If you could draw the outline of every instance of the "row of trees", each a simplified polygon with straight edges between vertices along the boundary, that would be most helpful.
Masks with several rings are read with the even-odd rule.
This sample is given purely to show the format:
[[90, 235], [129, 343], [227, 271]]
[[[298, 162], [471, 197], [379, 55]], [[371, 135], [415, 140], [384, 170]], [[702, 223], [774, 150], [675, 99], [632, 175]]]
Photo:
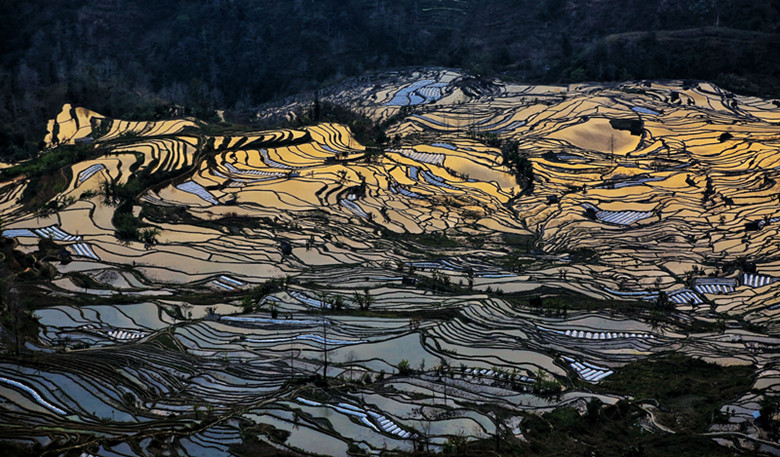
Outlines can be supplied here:
[[[87, 106], [109, 116], [137, 119], [170, 115], [165, 105], [176, 104], [187, 107], [184, 113], [209, 118], [215, 108], [247, 113], [263, 102], [309, 90], [371, 71], [404, 66], [433, 65], [465, 68], [477, 75], [505, 74], [532, 81], [673, 77], [714, 78], [723, 73], [727, 83], [748, 84], [756, 74], [766, 75], [761, 83], [776, 83], [777, 59], [772, 59], [779, 13], [771, 0], [629, 1], [616, 8], [608, 2], [592, 0], [584, 2], [513, 0], [472, 1], [408, 0], [285, 2], [242, 1], [168, 2], [78, 0], [60, 9], [43, 0], [33, 0], [0, 6], [7, 26], [0, 31], [0, 156], [18, 159], [35, 152], [43, 135], [43, 125], [66, 102]], [[677, 30], [720, 25], [718, 31], [669, 39], [662, 33], [653, 35], [650, 30]], [[714, 37], [726, 28], [740, 29], [740, 33]], [[637, 36], [614, 35], [639, 31]]]

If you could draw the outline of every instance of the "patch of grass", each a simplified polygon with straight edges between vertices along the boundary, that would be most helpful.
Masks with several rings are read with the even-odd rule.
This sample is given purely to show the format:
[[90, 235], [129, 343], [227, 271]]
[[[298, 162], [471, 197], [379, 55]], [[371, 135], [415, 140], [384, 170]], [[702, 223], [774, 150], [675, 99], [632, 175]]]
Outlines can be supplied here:
[[644, 431], [639, 425], [646, 413], [637, 407], [624, 401], [610, 406], [603, 406], [596, 400], [592, 400], [585, 415], [580, 415], [574, 408], [560, 408], [540, 416], [531, 415], [525, 416], [522, 426], [527, 443], [517, 444], [512, 447], [512, 452], [502, 455], [535, 456], [589, 456], [612, 457], [640, 456], [644, 457], [679, 456], [723, 456], [734, 455], [729, 449], [720, 446], [705, 437], [688, 434], [655, 434]]
[[535, 240], [535, 234], [529, 234], [501, 233], [501, 237], [505, 245], [513, 249], [513, 250], [528, 253], [533, 249]]
[[735, 366], [725, 367], [679, 354], [670, 354], [634, 362], [623, 367], [599, 385], [599, 390], [631, 396], [638, 399], [646, 398], [657, 400], [661, 408], [657, 416], [664, 425], [680, 432], [703, 432], [712, 421], [723, 403], [749, 390], [752, 384], [753, 366]]
[[260, 439], [249, 430], [246, 430], [245, 436], [240, 444], [234, 444], [229, 447], [231, 454], [241, 457], [294, 457], [300, 455], [289, 452], [280, 450], [268, 443]]
[[64, 170], [58, 170], [51, 173], [52, 174], [32, 175], [28, 180], [28, 184], [23, 191], [20, 202], [25, 208], [37, 210], [35, 211], [44, 216], [63, 208], [73, 202], [65, 200], [55, 200], [56, 195], [63, 191], [67, 185], [70, 178]]
[[453, 247], [460, 247], [461, 245], [457, 240], [449, 238], [446, 233], [442, 232], [425, 233], [419, 234], [401, 233], [397, 233], [387, 230], [382, 230], [382, 238], [392, 241], [398, 241], [412, 243], [423, 246], [428, 247], [448, 248]]
[[519, 306], [529, 306], [547, 314], [560, 312], [564, 310], [568, 311], [577, 310], [587, 311], [610, 310], [632, 316], [638, 316], [644, 311], [650, 309], [651, 303], [634, 300], [605, 300], [587, 296], [582, 294], [545, 287], [541, 287], [532, 292], [525, 292], [508, 294], [503, 297], [512, 304]]
[[369, 118], [340, 105], [320, 100], [315, 94], [315, 99], [312, 105], [306, 109], [299, 109], [296, 118], [292, 123], [292, 127], [307, 125], [315, 125], [321, 122], [339, 123], [347, 126], [357, 142], [367, 147], [378, 147], [388, 141], [383, 126], [373, 121]]
[[0, 171], [0, 180], [24, 177], [28, 180], [29, 185], [25, 188], [20, 202], [27, 208], [34, 208], [44, 206], [58, 193], [64, 190], [71, 178], [65, 167], [98, 156], [104, 151], [87, 144], [77, 144], [75, 145], [60, 145], [55, 148], [45, 151], [35, 158], [31, 160]]
[[536, 262], [534, 259], [526, 257], [521, 257], [519, 253], [513, 252], [497, 259], [497, 263], [504, 268], [509, 269], [507, 270], [518, 272], [523, 270], [527, 266], [532, 264]]
[[30, 177], [49, 175], [59, 170], [65, 166], [79, 162], [102, 153], [90, 145], [84, 144], [78, 144], [74, 145], [61, 145], [55, 148], [46, 151], [34, 159], [0, 171], [0, 178], [7, 179], [14, 178], [20, 176]]
[[432, 272], [430, 277], [423, 275], [418, 275], [416, 284], [417, 288], [431, 290], [435, 292], [459, 294], [466, 293], [467, 289], [460, 285], [453, 283], [449, 275], [445, 273], [434, 272]]
[[722, 330], [724, 322], [715, 320], [711, 322], [699, 320], [681, 321], [673, 311], [654, 301], [634, 300], [608, 300], [591, 297], [570, 291], [544, 286], [533, 291], [508, 294], [504, 294], [503, 298], [513, 305], [523, 307], [530, 307], [544, 315], [560, 316], [572, 311], [607, 311], [629, 317], [647, 319], [652, 325], [661, 324], [670, 325], [683, 332], [701, 332]]

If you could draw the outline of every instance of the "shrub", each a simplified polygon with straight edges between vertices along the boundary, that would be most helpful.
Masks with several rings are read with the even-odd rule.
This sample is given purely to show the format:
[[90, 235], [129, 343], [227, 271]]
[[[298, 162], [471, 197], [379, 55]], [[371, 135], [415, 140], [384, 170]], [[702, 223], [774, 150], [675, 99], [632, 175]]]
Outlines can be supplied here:
[[412, 370], [408, 360], [406, 359], [402, 359], [399, 363], [397, 368], [400, 375], [407, 375], [411, 374]]

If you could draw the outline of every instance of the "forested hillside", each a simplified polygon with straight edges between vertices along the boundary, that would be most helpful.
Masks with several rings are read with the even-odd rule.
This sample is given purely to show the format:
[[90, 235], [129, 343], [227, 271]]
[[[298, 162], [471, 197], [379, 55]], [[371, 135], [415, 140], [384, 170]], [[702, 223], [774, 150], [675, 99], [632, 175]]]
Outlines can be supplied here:
[[265, 102], [376, 70], [420, 65], [459, 67], [480, 76], [498, 75], [529, 82], [679, 78], [707, 79], [739, 92], [775, 96], [780, 92], [778, 48], [778, 1], [769, 0], [630, 0], [626, 1], [500, 0], [334, 0], [173, 2], [72, 0], [39, 1], [1, 2], [5, 26], [0, 31], [0, 156], [19, 159], [35, 152], [44, 132], [37, 128], [66, 102], [88, 106], [108, 115], [136, 118], [162, 117], [170, 103], [186, 106], [192, 114], [207, 118], [215, 107], [239, 113]]

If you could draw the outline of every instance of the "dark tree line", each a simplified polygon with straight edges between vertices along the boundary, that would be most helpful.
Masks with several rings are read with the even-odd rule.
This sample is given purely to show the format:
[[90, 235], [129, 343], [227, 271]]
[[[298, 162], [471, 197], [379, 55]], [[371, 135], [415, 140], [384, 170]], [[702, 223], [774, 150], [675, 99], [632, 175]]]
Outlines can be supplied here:
[[[19, 1], [0, 0], [5, 27], [0, 27], [0, 156], [19, 159], [37, 151], [46, 119], [53, 117], [65, 101], [85, 106], [110, 116], [144, 120], [171, 114], [164, 106], [174, 104], [185, 107], [185, 113], [208, 118], [216, 107], [235, 113], [247, 112], [265, 102], [330, 84], [349, 77], [383, 69], [424, 65], [460, 67], [476, 75], [499, 75], [531, 82], [641, 78], [716, 78], [749, 91], [778, 91], [777, 31], [779, 12], [772, 0], [686, 0], [678, 2], [628, 0], [619, 4], [591, 0], [582, 2], [514, 0], [329, 0], [160, 2], [103, 0]], [[698, 29], [707, 31], [670, 38], [666, 30]]]

